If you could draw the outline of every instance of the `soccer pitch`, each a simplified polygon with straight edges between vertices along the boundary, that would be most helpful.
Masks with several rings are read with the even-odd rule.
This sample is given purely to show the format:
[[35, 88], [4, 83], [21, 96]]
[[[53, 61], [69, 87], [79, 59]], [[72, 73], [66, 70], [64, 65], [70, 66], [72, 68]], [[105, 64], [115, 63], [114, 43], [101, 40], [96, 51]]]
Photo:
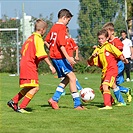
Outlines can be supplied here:
[[[9, 74], [0, 74], [0, 102], [1, 100], [0, 107], [0, 133], [86, 133], [125, 133], [133, 133], [133, 102], [129, 103], [124, 107], [119, 107], [113, 106], [113, 110], [98, 110], [99, 107], [103, 106], [103, 101], [102, 96], [99, 90], [101, 74], [96, 74], [98, 73], [92, 74], [87, 73], [85, 74], [76, 74], [79, 81], [83, 88], [88, 87], [94, 89], [95, 93], [95, 98], [92, 102], [88, 103], [83, 103], [88, 110], [73, 110], [73, 104], [68, 85], [66, 88], [66, 95], [61, 97], [59, 101], [60, 110], [54, 110], [48, 105], [47, 101], [54, 93], [57, 86], [60, 81], [59, 79], [55, 78], [56, 76], [50, 74], [40, 75], [39, 76], [40, 90], [31, 101], [28, 106], [28, 110], [32, 112], [29, 114], [23, 114], [15, 112], [5, 104], [20, 90], [19, 85], [19, 78], [16, 76], [9, 76]], [[123, 86], [129, 87], [133, 90], [133, 82], [124, 82]], [[126, 102], [126, 96], [127, 95], [123, 94], [124, 98]], [[133, 71], [130, 76], [133, 78]]]

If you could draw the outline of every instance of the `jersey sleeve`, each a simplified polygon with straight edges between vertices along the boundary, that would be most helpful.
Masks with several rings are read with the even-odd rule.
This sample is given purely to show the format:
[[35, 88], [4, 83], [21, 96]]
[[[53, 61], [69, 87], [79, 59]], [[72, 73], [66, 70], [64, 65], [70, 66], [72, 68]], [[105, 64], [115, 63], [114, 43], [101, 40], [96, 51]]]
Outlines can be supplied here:
[[106, 48], [106, 50], [113, 54], [116, 58], [118, 58], [122, 55], [123, 55], [121, 51], [116, 47], [114, 45], [108, 44]]
[[118, 39], [115, 39], [114, 46], [120, 50], [121, 52], [123, 49], [123, 44], [120, 39], [116, 38]]
[[38, 36], [35, 36], [34, 40], [35, 42], [36, 51], [36, 55], [40, 60], [40, 58], [44, 58], [48, 56], [44, 48], [44, 42], [42, 38]]
[[78, 49], [78, 45], [76, 44], [72, 38], [71, 37], [71, 42], [73, 49], [74, 50]]

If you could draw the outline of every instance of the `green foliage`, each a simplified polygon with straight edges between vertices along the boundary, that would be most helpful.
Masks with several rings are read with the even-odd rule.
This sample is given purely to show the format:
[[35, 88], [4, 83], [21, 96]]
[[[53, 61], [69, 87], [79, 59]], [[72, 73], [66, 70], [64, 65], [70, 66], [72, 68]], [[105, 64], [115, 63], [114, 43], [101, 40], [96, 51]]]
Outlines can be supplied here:
[[3, 59], [1, 60], [0, 71], [1, 72], [15, 73], [17, 70], [17, 65], [16, 52], [16, 48], [15, 48], [11, 46], [7, 46], [9, 47], [5, 47], [1, 48], [3, 55]]
[[[97, 44], [97, 33], [102, 27], [106, 22], [119, 22], [116, 26], [116, 32], [118, 32], [120, 31], [121, 27], [124, 28], [125, 28], [125, 24], [122, 18], [122, 14], [124, 13], [123, 2], [124, 1], [117, 0], [111, 1], [113, 0], [97, 0], [93, 1], [89, 0], [80, 0], [80, 8], [78, 20], [79, 26], [80, 27], [78, 31], [80, 37], [79, 44], [80, 45], [84, 45], [93, 44], [93, 45]], [[117, 15], [121, 10], [121, 12], [118, 18]], [[116, 33], [118, 34], [120, 33]]]

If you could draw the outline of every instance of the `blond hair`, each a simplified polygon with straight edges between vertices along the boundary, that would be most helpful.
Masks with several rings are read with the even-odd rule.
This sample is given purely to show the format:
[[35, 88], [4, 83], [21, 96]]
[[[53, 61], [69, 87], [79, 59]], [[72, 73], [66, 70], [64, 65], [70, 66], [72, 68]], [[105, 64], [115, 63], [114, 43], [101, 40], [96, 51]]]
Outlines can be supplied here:
[[108, 23], [104, 24], [102, 28], [108, 30], [114, 31], [114, 24], [111, 22], [106, 22]]
[[40, 31], [41, 29], [45, 29], [49, 26], [47, 24], [44, 20], [40, 19], [37, 19], [35, 25], [35, 31]]

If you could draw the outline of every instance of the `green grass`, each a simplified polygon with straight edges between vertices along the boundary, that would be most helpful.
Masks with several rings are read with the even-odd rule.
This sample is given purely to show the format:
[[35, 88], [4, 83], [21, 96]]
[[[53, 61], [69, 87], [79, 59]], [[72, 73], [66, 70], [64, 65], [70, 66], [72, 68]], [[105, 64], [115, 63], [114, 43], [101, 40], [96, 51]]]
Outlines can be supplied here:
[[[113, 107], [113, 110], [99, 110], [97, 109], [103, 105], [103, 101], [101, 93], [99, 92], [100, 78], [100, 74], [76, 74], [82, 87], [90, 87], [94, 89], [96, 95], [94, 100], [90, 103], [84, 105], [88, 108], [88, 110], [78, 111], [73, 109], [73, 103], [68, 86], [66, 89], [66, 95], [61, 97], [59, 102], [60, 110], [54, 110], [48, 105], [47, 100], [52, 96], [55, 91], [56, 87], [60, 80], [56, 78], [51, 74], [41, 75], [39, 77], [40, 85], [40, 89], [39, 91], [28, 105], [28, 109], [33, 113], [29, 114], [21, 114], [15, 112], [6, 105], [7, 101], [9, 100], [20, 90], [19, 85], [19, 80], [17, 76], [13, 77], [10, 77], [9, 74], [1, 74], [0, 77], [0, 133], [133, 133], [133, 102], [129, 104], [125, 107]], [[133, 88], [133, 82], [126, 82], [122, 85]], [[123, 94], [124, 99], [126, 100], [125, 94]], [[89, 79], [85, 79], [86, 76]], [[132, 75], [133, 78], [133, 72]]]

